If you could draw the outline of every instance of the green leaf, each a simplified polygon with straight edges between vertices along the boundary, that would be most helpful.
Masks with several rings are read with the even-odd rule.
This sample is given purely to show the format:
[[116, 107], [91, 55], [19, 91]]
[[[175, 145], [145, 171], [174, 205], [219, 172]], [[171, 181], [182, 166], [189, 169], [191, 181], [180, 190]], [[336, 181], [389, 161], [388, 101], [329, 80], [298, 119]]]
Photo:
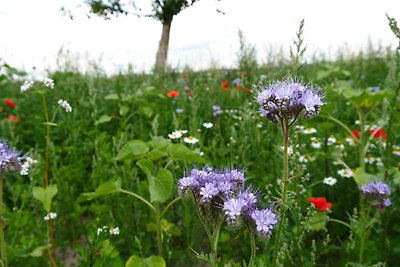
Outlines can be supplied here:
[[121, 149], [115, 159], [115, 160], [119, 161], [126, 160], [132, 160], [139, 159], [143, 158], [145, 153], [149, 151], [149, 147], [144, 141], [140, 140], [132, 140], [125, 144]]
[[95, 125], [97, 125], [108, 122], [112, 120], [112, 117], [108, 115], [102, 115], [95, 123]]
[[129, 111], [129, 107], [125, 106], [120, 106], [119, 112], [121, 116], [122, 116], [126, 115]]
[[328, 220], [328, 216], [324, 213], [320, 212], [317, 212], [313, 217], [309, 218], [308, 222], [308, 226], [310, 230], [315, 231], [323, 230]]
[[154, 165], [152, 161], [147, 159], [143, 159], [136, 162], [136, 165], [140, 167], [143, 172], [148, 176], [151, 176], [152, 173], [154, 168]]
[[47, 187], [48, 188], [38, 187], [33, 187], [32, 191], [33, 193], [33, 197], [37, 199], [42, 203], [44, 207], [48, 214], [51, 210], [51, 205], [53, 197], [57, 194], [58, 191], [57, 186], [56, 184], [52, 184]]
[[139, 110], [139, 112], [146, 116], [147, 118], [151, 118], [152, 117], [154, 113], [152, 109], [149, 107], [141, 107]]
[[51, 248], [51, 244], [49, 244], [45, 246], [40, 246], [35, 248], [34, 250], [29, 253], [28, 254], [27, 256], [35, 257], [39, 257], [43, 256], [46, 251], [50, 248]]
[[82, 193], [79, 197], [77, 201], [79, 202], [83, 202], [88, 201], [93, 199], [111, 194], [117, 192], [121, 189], [121, 180], [119, 179], [115, 181], [109, 181], [102, 184], [98, 186], [94, 193], [92, 192]]
[[111, 93], [113, 94], [110, 94], [104, 97], [104, 99], [109, 100], [118, 100], [119, 98], [117, 94], [115, 93]]
[[162, 219], [161, 222], [161, 226], [162, 230], [168, 234], [168, 235], [177, 236], [181, 236], [181, 230], [175, 224], [170, 222], [165, 219]]
[[151, 140], [151, 141], [148, 142], [150, 146], [161, 151], [167, 151], [168, 148], [171, 144], [170, 140], [165, 139], [164, 137], [158, 136], [153, 136]]
[[149, 175], [147, 176], [149, 181], [149, 190], [151, 202], [158, 202], [162, 203], [166, 201], [172, 195], [174, 179], [172, 173], [168, 170], [163, 168], [158, 171], [156, 178], [155, 176]]
[[164, 259], [160, 256], [154, 256], [154, 255], [147, 258], [141, 258], [138, 256], [134, 255], [129, 258], [125, 265], [125, 267], [166, 267], [166, 263]]
[[367, 173], [360, 168], [357, 168], [354, 173], [354, 179], [358, 186], [360, 186], [364, 184], [367, 184], [375, 180], [378, 180], [378, 177], [375, 175], [374, 175]]
[[45, 125], [51, 126], [55, 127], [59, 125], [57, 123], [49, 122], [44, 122]]
[[146, 156], [153, 161], [157, 161], [157, 160], [168, 156], [168, 153], [164, 151], [161, 151], [157, 149], [152, 149], [152, 150], [146, 153]]
[[168, 152], [172, 160], [180, 160], [198, 163], [204, 163], [205, 161], [202, 157], [188, 148], [182, 144], [171, 144], [168, 148]]

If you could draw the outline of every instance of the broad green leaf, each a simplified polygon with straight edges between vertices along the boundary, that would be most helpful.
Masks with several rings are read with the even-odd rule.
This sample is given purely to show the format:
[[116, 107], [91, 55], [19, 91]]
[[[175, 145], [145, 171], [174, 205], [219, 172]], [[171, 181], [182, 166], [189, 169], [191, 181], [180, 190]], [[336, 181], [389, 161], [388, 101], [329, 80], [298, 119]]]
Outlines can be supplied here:
[[166, 201], [172, 195], [174, 179], [172, 173], [168, 170], [163, 168], [158, 171], [156, 178], [155, 176], [149, 175], [147, 176], [149, 181], [149, 190], [151, 202], [158, 202], [162, 203]]
[[157, 149], [152, 149], [152, 150], [146, 153], [146, 156], [153, 161], [157, 161], [157, 160], [168, 156], [168, 153], [165, 151], [161, 151]]
[[147, 159], [143, 159], [136, 162], [136, 165], [140, 167], [143, 172], [148, 176], [151, 176], [152, 173], [154, 168], [154, 165], [152, 161]]
[[172, 160], [180, 160], [199, 163], [204, 163], [205, 161], [200, 155], [194, 152], [182, 144], [171, 144], [168, 148], [168, 152]]
[[162, 219], [161, 222], [161, 226], [162, 230], [168, 234], [169, 235], [177, 236], [181, 236], [181, 230], [175, 224], [170, 222], [165, 219]]
[[317, 212], [313, 217], [309, 218], [308, 223], [309, 229], [313, 231], [318, 231], [323, 229], [327, 223], [328, 217], [325, 213], [319, 212]]
[[129, 258], [125, 265], [125, 267], [166, 267], [166, 263], [164, 259], [160, 256], [154, 256], [154, 255], [147, 258], [141, 258], [138, 256], [134, 255]]
[[144, 155], [149, 149], [148, 145], [143, 141], [141, 140], [132, 140], [125, 144], [121, 149], [115, 159], [117, 161], [133, 159], [139, 159], [144, 157]]
[[126, 115], [129, 111], [129, 107], [125, 106], [120, 106], [119, 113], [122, 117], [123, 116]]
[[109, 181], [102, 184], [98, 186], [94, 193], [92, 192], [82, 193], [79, 197], [77, 201], [79, 202], [83, 202], [88, 201], [93, 199], [111, 194], [117, 192], [121, 189], [121, 180], [119, 179], [115, 181]]
[[108, 115], [102, 115], [95, 123], [95, 125], [97, 125], [108, 122], [112, 120], [112, 117]]
[[167, 149], [171, 144], [171, 142], [163, 137], [159, 136], [153, 136], [151, 140], [151, 141], [148, 142], [150, 146], [161, 151], [167, 151]]
[[44, 255], [47, 251], [50, 247], [51, 249], [51, 244], [49, 244], [45, 246], [41, 246], [37, 247], [26, 256], [36, 257], [40, 257]]
[[378, 179], [376, 175], [374, 175], [367, 173], [360, 168], [357, 168], [354, 173], [354, 179], [358, 186], [360, 186], [364, 184], [368, 184], [368, 183]]
[[51, 210], [51, 205], [53, 197], [57, 194], [58, 191], [57, 186], [56, 184], [52, 184], [47, 187], [48, 188], [38, 187], [33, 187], [32, 191], [33, 193], [33, 197], [37, 199], [42, 203], [44, 207], [48, 214]]
[[117, 94], [115, 93], [111, 93], [113, 94], [110, 94], [104, 97], [104, 99], [109, 100], [118, 100], [119, 98]]
[[149, 107], [141, 107], [139, 110], [139, 112], [146, 116], [147, 118], [151, 118], [154, 113], [152, 109]]

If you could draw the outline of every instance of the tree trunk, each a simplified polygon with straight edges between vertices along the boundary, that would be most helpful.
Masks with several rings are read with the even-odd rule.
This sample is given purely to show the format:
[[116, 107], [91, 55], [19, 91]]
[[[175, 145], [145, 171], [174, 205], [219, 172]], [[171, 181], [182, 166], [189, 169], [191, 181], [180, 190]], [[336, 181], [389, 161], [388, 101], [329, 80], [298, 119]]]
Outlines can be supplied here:
[[163, 26], [161, 38], [159, 44], [159, 46], [156, 57], [156, 69], [159, 73], [163, 73], [165, 70], [167, 58], [169, 42], [170, 32], [172, 22], [172, 18], [171, 20], [167, 20], [163, 22]]

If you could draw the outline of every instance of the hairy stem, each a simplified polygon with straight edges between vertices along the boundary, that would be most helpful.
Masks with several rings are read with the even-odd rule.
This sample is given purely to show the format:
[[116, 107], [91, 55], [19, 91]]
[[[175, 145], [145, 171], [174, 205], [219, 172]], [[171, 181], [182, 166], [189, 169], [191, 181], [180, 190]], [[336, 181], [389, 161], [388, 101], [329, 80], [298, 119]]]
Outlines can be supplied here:
[[7, 267], [6, 247], [4, 231], [5, 226], [5, 222], [3, 216], [3, 178], [4, 177], [0, 176], [0, 240], [1, 256], [2, 266]]

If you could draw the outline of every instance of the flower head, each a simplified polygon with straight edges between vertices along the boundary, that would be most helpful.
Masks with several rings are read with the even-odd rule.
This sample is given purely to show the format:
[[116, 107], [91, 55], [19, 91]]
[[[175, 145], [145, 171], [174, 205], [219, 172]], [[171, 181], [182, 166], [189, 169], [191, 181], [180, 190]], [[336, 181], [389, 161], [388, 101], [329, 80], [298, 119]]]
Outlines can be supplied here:
[[229, 223], [234, 224], [235, 224], [237, 220], [241, 214], [246, 204], [246, 202], [241, 198], [236, 198], [238, 199], [232, 198], [230, 199], [229, 199], [224, 202], [223, 209], [227, 218]]
[[69, 103], [65, 100], [60, 99], [58, 102], [59, 105], [67, 112], [72, 112], [72, 108]]
[[208, 128], [212, 128], [213, 127], [213, 123], [209, 122], [205, 123], [203, 123], [203, 127]]
[[327, 177], [323, 179], [323, 182], [324, 184], [332, 186], [336, 184], [337, 180], [336, 178], [331, 177]]
[[0, 139], [0, 173], [9, 172], [19, 172], [22, 167], [21, 160], [24, 158], [20, 156], [20, 152], [14, 150], [10, 148], [8, 143], [7, 142], [3, 140], [2, 142]]
[[175, 98], [179, 96], [179, 92], [174, 90], [172, 90], [168, 92], [167, 95], [169, 98]]
[[267, 87], [262, 87], [257, 97], [257, 102], [261, 105], [260, 112], [269, 120], [275, 123], [278, 119], [280, 120], [284, 118], [294, 120], [303, 112], [304, 113], [303, 117], [306, 119], [319, 112], [320, 108], [323, 104], [322, 98], [315, 87], [305, 85], [292, 79], [287, 79], [287, 80], [275, 82]]
[[383, 182], [379, 181], [377, 182], [370, 182], [369, 184], [363, 185], [360, 188], [366, 198], [370, 200], [372, 205], [379, 208], [384, 208], [391, 205], [391, 200], [390, 202], [389, 196], [391, 192], [391, 189], [389, 185]]
[[12, 108], [15, 108], [16, 107], [16, 103], [13, 101], [8, 99], [4, 99], [4, 103], [8, 106]]
[[219, 116], [222, 112], [221, 107], [217, 105], [213, 105], [212, 107], [213, 111], [213, 116], [215, 117]]
[[332, 203], [328, 202], [327, 201], [325, 197], [309, 197], [308, 200], [311, 203], [317, 208], [321, 211], [324, 212], [332, 208]]
[[203, 186], [200, 190], [200, 195], [202, 195], [202, 201], [205, 202], [209, 202], [214, 196], [218, 195], [219, 191], [215, 184], [211, 183], [205, 183], [204, 188]]
[[350, 178], [354, 176], [354, 174], [352, 170], [348, 168], [344, 168], [346, 169], [337, 170], [339, 171], [337, 173], [341, 176], [346, 178]]
[[278, 221], [277, 217], [273, 212], [271, 209], [267, 208], [266, 209], [258, 210], [259, 209], [254, 210], [251, 214], [251, 217], [254, 221], [256, 225], [256, 231], [262, 236], [268, 236], [271, 232], [274, 226]]
[[189, 137], [185, 137], [183, 140], [185, 143], [194, 144], [198, 142], [200, 140], [192, 136], [187, 136]]
[[54, 80], [53, 80], [49, 78], [44, 78], [43, 81], [42, 81], [45, 86], [50, 88], [53, 89], [54, 89]]
[[32, 80], [28, 81], [24, 81], [23, 85], [20, 87], [20, 91], [23, 92], [27, 91], [28, 90], [33, 86], [34, 82], [35, 81], [31, 81]]

